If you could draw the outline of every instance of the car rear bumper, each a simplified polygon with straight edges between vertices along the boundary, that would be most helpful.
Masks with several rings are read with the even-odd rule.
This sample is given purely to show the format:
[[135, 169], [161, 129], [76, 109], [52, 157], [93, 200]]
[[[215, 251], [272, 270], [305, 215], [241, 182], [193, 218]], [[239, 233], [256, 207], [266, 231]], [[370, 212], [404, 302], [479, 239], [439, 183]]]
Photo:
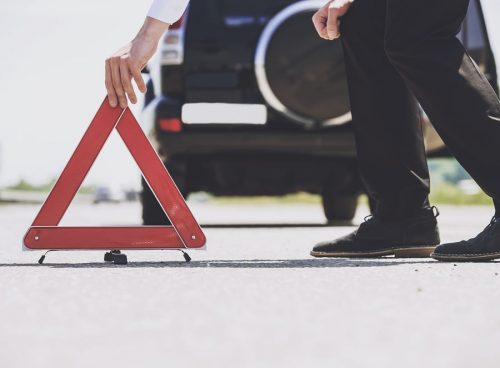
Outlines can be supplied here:
[[201, 132], [163, 133], [157, 134], [157, 139], [165, 156], [184, 155], [212, 154], [225, 153], [253, 153], [301, 154], [315, 156], [350, 157], [356, 157], [356, 151], [353, 132], [348, 131], [331, 133], [318, 131], [318, 132], [297, 133], [291, 132], [223, 132]]

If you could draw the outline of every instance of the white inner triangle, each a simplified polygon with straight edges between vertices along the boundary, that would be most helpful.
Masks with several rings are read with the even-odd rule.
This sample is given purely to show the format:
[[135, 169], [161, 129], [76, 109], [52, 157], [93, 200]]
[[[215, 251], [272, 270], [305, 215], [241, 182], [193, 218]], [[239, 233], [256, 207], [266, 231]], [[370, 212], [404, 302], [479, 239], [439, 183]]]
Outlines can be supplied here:
[[[60, 226], [136, 226], [142, 224], [141, 211], [141, 204], [139, 198], [141, 187], [141, 172], [117, 131], [114, 129], [86, 177], [77, 195], [70, 205], [61, 222]], [[95, 216], [98, 210], [100, 215]]]

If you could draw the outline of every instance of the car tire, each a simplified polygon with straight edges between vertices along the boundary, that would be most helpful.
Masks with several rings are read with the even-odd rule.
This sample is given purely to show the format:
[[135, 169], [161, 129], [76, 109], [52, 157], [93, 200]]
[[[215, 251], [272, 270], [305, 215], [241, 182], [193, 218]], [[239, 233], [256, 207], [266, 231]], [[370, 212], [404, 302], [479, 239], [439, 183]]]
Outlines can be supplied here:
[[322, 196], [322, 200], [325, 217], [327, 218], [328, 222], [341, 222], [352, 221], [355, 215], [358, 204], [359, 195], [346, 195], [340, 194], [324, 193]]
[[156, 96], [155, 95], [154, 85], [152, 79], [148, 79], [150, 80], [147, 83], [147, 90], [144, 97], [144, 108], [145, 108], [154, 100]]
[[144, 179], [142, 179], [142, 190], [141, 195], [143, 224], [149, 226], [169, 225], [170, 223], [167, 217], [164, 213], [153, 193]]
[[[146, 181], [142, 177], [142, 189], [141, 196], [143, 225], [150, 226], [162, 226], [171, 224], [169, 220]], [[188, 194], [186, 190], [186, 173], [185, 166], [182, 162], [172, 161], [165, 164], [169, 172], [184, 198], [187, 198]]]
[[371, 197], [372, 196], [367, 195], [368, 197], [368, 203], [370, 211], [370, 212], [372, 215], [376, 213], [377, 205], [377, 204], [376, 200]]

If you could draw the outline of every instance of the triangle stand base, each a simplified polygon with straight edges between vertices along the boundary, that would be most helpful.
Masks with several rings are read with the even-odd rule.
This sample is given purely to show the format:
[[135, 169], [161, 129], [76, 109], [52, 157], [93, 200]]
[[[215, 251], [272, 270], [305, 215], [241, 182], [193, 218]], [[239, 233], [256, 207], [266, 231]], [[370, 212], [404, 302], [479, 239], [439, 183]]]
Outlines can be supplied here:
[[[129, 108], [123, 109], [111, 108], [106, 98], [97, 113], [25, 236], [23, 245], [25, 250], [109, 250], [106, 257], [118, 264], [126, 264], [126, 256], [120, 253], [117, 249], [151, 250], [168, 249], [183, 251], [186, 261], [191, 259], [183, 250], [188, 249], [205, 249], [206, 237], [190, 210], [171, 177], [141, 128]], [[104, 227], [64, 227], [58, 226], [95, 160], [114, 129], [116, 129], [123, 140], [172, 225], [168, 226]]]

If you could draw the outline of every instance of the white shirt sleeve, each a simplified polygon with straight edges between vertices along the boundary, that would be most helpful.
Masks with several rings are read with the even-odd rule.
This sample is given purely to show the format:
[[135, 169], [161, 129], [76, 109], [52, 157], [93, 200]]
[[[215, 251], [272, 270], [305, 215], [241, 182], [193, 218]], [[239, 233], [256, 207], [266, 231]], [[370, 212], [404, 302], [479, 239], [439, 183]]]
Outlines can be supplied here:
[[164, 22], [170, 24], [174, 23], [181, 18], [190, 0], [154, 0], [148, 13], [148, 16]]

